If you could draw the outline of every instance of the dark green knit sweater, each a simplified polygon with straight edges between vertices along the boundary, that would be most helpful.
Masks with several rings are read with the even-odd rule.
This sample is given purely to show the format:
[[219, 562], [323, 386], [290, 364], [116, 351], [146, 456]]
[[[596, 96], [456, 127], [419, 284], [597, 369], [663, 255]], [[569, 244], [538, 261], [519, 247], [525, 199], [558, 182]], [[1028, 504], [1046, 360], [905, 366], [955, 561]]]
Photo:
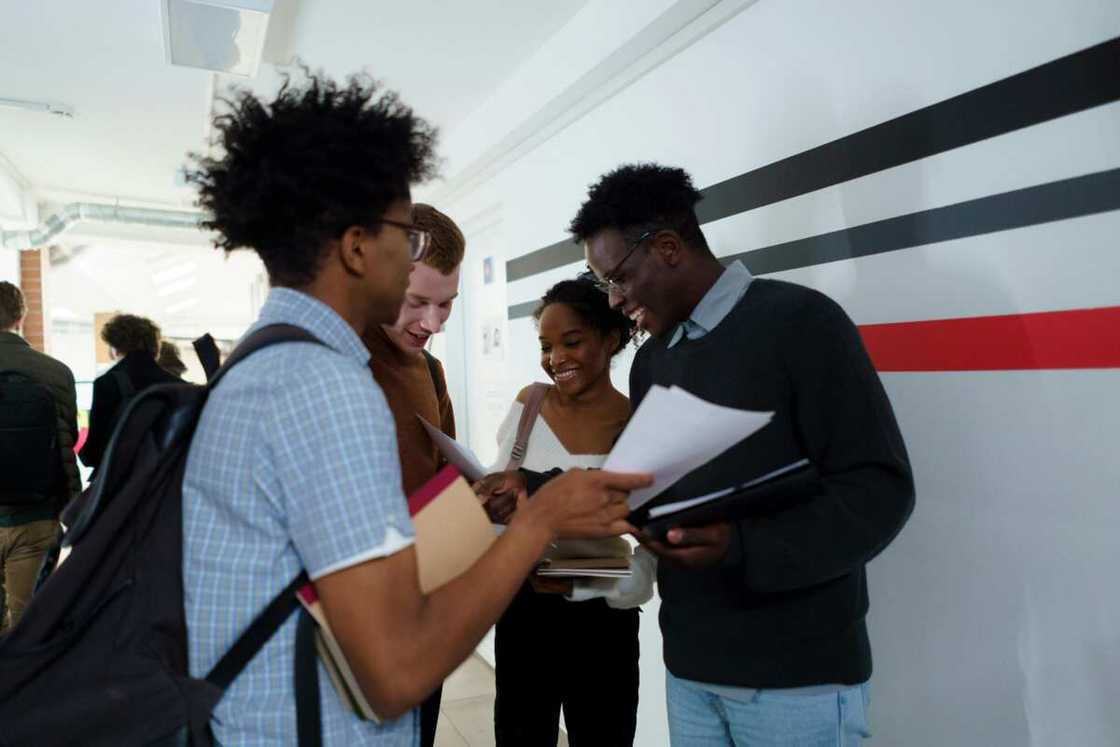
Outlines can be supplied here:
[[679, 386], [708, 401], [732, 407], [776, 412], [771, 424], [679, 482], [673, 491], [679, 498], [704, 494], [760, 475], [807, 456], [821, 474], [823, 489], [815, 498], [737, 523], [729, 555], [719, 567], [693, 571], [661, 562], [658, 575], [666, 666], [677, 677], [724, 685], [771, 688], [860, 683], [871, 677], [871, 653], [864, 620], [868, 607], [865, 565], [895, 537], [913, 510], [914, 486], [905, 446], [889, 402], [854, 325], [836, 303], [816, 291], [780, 281], [755, 279], [743, 299], [715, 329], [699, 340], [683, 340], [672, 348], [653, 338], [639, 350], [630, 373], [630, 394], [635, 410], [652, 384]]

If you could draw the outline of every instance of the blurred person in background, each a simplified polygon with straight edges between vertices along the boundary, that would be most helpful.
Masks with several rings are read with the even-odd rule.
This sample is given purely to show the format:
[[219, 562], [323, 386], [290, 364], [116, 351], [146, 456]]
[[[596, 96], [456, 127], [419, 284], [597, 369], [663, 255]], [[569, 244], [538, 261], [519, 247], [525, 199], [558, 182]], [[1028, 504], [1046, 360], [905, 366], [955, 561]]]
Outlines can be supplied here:
[[67, 365], [34, 349], [19, 333], [27, 310], [21, 289], [8, 282], [0, 282], [0, 635], [17, 623], [29, 600], [40, 568], [59, 531], [59, 511], [80, 489], [81, 483], [73, 450], [77, 436], [75, 379]]
[[79, 452], [80, 459], [87, 466], [96, 470], [100, 464], [118, 418], [133, 397], [151, 385], [180, 381], [178, 377], [161, 368], [157, 361], [160, 348], [160, 328], [150, 319], [129, 314], [118, 314], [108, 321], [101, 331], [101, 338], [110, 347], [112, 356], [117, 362], [94, 381], [87, 439]]

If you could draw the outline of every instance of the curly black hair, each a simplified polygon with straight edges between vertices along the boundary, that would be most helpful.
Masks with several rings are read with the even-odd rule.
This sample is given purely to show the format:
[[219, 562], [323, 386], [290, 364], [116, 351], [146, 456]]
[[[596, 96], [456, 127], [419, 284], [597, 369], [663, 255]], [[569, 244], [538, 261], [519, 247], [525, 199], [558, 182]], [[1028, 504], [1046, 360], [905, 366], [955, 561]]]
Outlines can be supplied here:
[[612, 352], [612, 356], [620, 353], [635, 336], [636, 327], [634, 321], [618, 310], [611, 307], [607, 295], [595, 283], [593, 274], [584, 271], [576, 279], [561, 281], [547, 290], [533, 313], [533, 317], [538, 323], [545, 309], [554, 303], [562, 303], [572, 308], [586, 324], [596, 329], [605, 336], [614, 331], [618, 331], [620, 339], [618, 347]]
[[264, 262], [273, 285], [300, 287], [313, 281], [328, 245], [353, 225], [376, 229], [378, 220], [394, 201], [410, 197], [410, 185], [435, 175], [437, 130], [415, 114], [392, 91], [382, 91], [378, 83], [365, 74], [350, 76], [343, 86], [301, 65], [306, 82], [296, 85], [289, 75], [274, 100], [266, 103], [248, 91], [235, 91], [223, 102], [230, 110], [213, 118], [222, 151], [220, 157], [190, 156], [196, 167], [187, 171], [187, 181], [199, 186], [198, 204], [209, 214], [202, 227], [219, 233], [217, 246], [228, 253], [244, 246], [255, 250]]
[[706, 250], [708, 246], [695, 215], [695, 206], [702, 198], [701, 192], [694, 187], [690, 176], [682, 169], [649, 163], [623, 165], [606, 174], [595, 184], [589, 188], [588, 196], [567, 228], [577, 241], [582, 242], [604, 229], [613, 228], [620, 230], [631, 240], [649, 230], [674, 229], [689, 245]]
[[102, 340], [122, 356], [136, 352], [145, 352], [154, 359], [158, 354], [160, 344], [161, 330], [155, 322], [147, 318], [129, 314], [117, 314], [104, 325], [100, 334]]

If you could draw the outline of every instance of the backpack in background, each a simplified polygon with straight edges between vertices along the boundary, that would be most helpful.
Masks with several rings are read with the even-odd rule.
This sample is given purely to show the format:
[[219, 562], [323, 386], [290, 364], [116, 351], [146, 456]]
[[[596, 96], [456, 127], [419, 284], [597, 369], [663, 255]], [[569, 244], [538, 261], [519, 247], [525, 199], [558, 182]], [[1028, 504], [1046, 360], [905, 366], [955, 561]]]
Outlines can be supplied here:
[[[0, 747], [83, 745], [211, 745], [209, 718], [227, 686], [299, 606], [295, 590], [308, 581], [302, 573], [267, 606], [203, 680], [189, 676], [182, 571], [182, 482], [191, 440], [210, 391], [230, 368], [259, 349], [282, 342], [320, 342], [303, 328], [274, 324], [248, 335], [208, 386], [174, 383], [151, 386], [132, 400], [117, 423], [96, 480], [81, 498], [80, 509], [62, 541], [73, 549], [69, 558], [40, 585], [20, 622], [0, 642]], [[318, 683], [313, 621], [304, 612], [298, 624], [296, 650], [298, 716], [300, 744], [317, 744], [320, 738]]]
[[40, 506], [58, 500], [62, 493], [65, 480], [59, 444], [57, 411], [54, 400], [47, 388], [23, 373], [12, 371], [0, 371], [0, 506]]

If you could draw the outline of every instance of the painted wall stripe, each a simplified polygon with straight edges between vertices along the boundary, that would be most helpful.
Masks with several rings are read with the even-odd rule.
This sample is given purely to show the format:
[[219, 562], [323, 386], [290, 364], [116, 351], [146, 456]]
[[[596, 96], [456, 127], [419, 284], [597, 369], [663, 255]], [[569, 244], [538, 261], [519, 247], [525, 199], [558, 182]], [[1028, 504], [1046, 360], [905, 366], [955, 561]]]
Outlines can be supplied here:
[[[703, 189], [704, 197], [696, 211], [703, 224], [954, 149], [1120, 99], [1120, 36], [1108, 41], [791, 156]], [[508, 283], [581, 260], [583, 251], [568, 238], [506, 262]]]
[[1120, 99], [1120, 37], [1100, 44], [934, 104], [708, 187], [697, 211], [701, 223], [716, 220], [921, 159]]
[[540, 300], [529, 301], [509, 306], [507, 313], [510, 320], [527, 317], [531, 315]]
[[[1104, 171], [998, 194], [761, 248], [722, 258], [725, 264], [740, 259], [756, 276], [900, 250], [928, 244], [1079, 217], [1120, 209], [1120, 168]], [[530, 315], [537, 302], [533, 301], [508, 306], [507, 315], [512, 320]]]
[[918, 246], [1090, 215], [1120, 209], [1120, 169], [1113, 169], [994, 195], [869, 223], [862, 225], [748, 251], [724, 258], [725, 263], [739, 259], [755, 274], [767, 274], [848, 259], [869, 256]]
[[860, 331], [873, 362], [880, 372], [926, 372], [1120, 368], [1120, 306], [1102, 308], [868, 325], [861, 326]]

